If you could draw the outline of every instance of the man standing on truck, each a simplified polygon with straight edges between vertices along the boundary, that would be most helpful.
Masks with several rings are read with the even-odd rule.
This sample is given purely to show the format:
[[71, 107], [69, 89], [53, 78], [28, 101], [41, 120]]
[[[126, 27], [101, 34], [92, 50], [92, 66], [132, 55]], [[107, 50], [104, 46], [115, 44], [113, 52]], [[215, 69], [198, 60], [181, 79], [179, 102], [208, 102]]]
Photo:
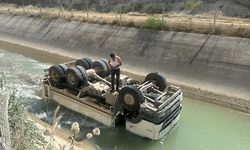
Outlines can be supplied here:
[[114, 85], [115, 87], [114, 80], [115, 82], [115, 77], [116, 75], [116, 91], [119, 91], [119, 87], [120, 75], [120, 66], [122, 65], [122, 61], [121, 58], [113, 53], [111, 53], [110, 56], [110, 58], [108, 62], [110, 64], [111, 68], [111, 79], [112, 87], [111, 92], [115, 91], [114, 90]]

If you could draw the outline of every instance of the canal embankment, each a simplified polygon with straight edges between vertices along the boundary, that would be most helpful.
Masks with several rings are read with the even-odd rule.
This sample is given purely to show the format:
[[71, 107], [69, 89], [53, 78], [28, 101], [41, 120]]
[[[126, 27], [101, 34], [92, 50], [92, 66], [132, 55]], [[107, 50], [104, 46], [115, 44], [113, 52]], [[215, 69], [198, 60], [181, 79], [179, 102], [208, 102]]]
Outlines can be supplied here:
[[0, 17], [0, 35], [1, 45], [20, 53], [22, 53], [36, 59], [44, 59], [44, 61], [53, 61], [53, 63], [58, 63], [81, 57], [87, 56], [95, 59], [100, 57], [107, 58], [110, 52], [114, 52], [122, 57], [124, 61], [123, 70], [141, 77], [149, 72], [153, 70], [161, 71], [167, 75], [169, 81], [180, 86], [184, 91], [187, 96], [196, 97], [200, 99], [246, 112], [250, 112], [250, 80], [249, 76], [250, 70], [250, 40], [245, 38], [241, 38], [217, 36], [177, 32], [145, 30], [133, 28], [127, 28], [115, 26], [91, 24], [80, 22], [70, 22], [63, 20], [51, 20], [20, 16], [2, 15]]

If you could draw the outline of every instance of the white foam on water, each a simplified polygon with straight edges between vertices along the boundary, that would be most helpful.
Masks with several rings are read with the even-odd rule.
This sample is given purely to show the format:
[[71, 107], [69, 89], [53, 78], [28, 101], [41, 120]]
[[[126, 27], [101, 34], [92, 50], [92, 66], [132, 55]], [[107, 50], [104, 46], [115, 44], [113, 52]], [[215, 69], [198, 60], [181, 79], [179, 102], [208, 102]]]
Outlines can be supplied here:
[[64, 124], [69, 125], [70, 125], [74, 122], [68, 120], [64, 122]]
[[43, 112], [39, 114], [35, 114], [35, 116], [41, 119], [44, 118], [48, 118], [47, 114], [44, 112]]
[[4, 53], [0, 53], [0, 58], [4, 57], [5, 54]]
[[35, 67], [35, 68], [39, 68], [46, 69], [50, 67], [50, 65], [49, 64], [45, 64], [37, 63]]

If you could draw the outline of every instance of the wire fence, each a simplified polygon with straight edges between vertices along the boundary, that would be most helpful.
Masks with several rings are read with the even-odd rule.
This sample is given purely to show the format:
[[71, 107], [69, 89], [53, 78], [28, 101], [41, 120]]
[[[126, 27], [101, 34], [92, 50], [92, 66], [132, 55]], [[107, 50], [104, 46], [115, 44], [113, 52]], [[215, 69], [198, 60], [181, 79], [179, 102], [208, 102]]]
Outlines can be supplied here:
[[[17, 6], [12, 4], [5, 3], [4, 5], [0, 6], [0, 12], [19, 15], [38, 16], [49, 19], [65, 19], [71, 21], [80, 21], [92, 23], [105, 24], [109, 24], [129, 27], [150, 28], [148, 29], [167, 30], [185, 32], [190, 32], [208, 34], [225, 35], [232, 36], [245, 37], [250, 38], [250, 19], [231, 18], [223, 16], [219, 10], [215, 10], [211, 12], [206, 14], [196, 15], [186, 15], [182, 14], [170, 13], [167, 10], [167, 6], [163, 5], [164, 6], [159, 5], [149, 8], [146, 13], [137, 12], [136, 9], [132, 10], [127, 8], [122, 5], [118, 6], [113, 11], [105, 12], [105, 10], [97, 10], [89, 6], [89, 2], [83, 1], [83, 5], [79, 8], [69, 7], [65, 7], [66, 4], [59, 1], [57, 5], [53, 5], [53, 7], [42, 7], [42, 4], [32, 5], [21, 5]], [[190, 8], [195, 10], [196, 8]]]

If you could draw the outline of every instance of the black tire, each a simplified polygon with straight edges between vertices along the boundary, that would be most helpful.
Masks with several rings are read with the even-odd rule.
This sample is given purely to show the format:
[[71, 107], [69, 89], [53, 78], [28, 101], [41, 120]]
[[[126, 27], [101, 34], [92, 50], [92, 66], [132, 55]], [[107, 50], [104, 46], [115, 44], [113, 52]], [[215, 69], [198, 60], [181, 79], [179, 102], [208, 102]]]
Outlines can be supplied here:
[[139, 80], [131, 79], [133, 80], [129, 80], [127, 84], [130, 85], [136, 85], [140, 84], [140, 81]]
[[79, 69], [75, 67], [71, 67], [67, 69], [66, 72], [66, 76], [67, 76], [66, 80], [68, 87], [73, 88], [71, 89], [75, 89], [79, 87], [80, 87], [83, 82], [83, 78], [82, 74], [79, 70]]
[[108, 75], [112, 74], [111, 73], [111, 67], [109, 63], [108, 64], [108, 60], [104, 59], [101, 59], [106, 65], [108, 69]]
[[93, 63], [91, 59], [89, 58], [84, 58], [88, 63], [91, 70], [93, 67]]
[[109, 76], [109, 71], [107, 65], [102, 60], [98, 60], [94, 62], [93, 63], [93, 68], [100, 77], [105, 78]]
[[65, 73], [63, 68], [58, 65], [53, 65], [55, 66], [51, 66], [49, 69], [49, 74], [50, 78], [49, 79], [51, 84], [56, 85], [56, 86], [59, 85], [64, 81], [65, 81]]
[[130, 122], [135, 124], [140, 122], [142, 119], [141, 113], [137, 111], [133, 111], [129, 112], [125, 110], [125, 112], [124, 112], [126, 116], [125, 117], [126, 120]]
[[153, 82], [158, 88], [159, 86], [159, 89], [160, 91], [164, 91], [166, 89], [167, 85], [167, 81], [165, 77], [163, 76], [164, 75], [158, 72], [153, 72], [151, 73], [150, 73], [145, 77], [145, 81], [144, 82], [148, 81]]
[[123, 87], [119, 93], [118, 98], [118, 100], [123, 108], [126, 110], [131, 111], [139, 111], [140, 109], [140, 104], [144, 103], [145, 101], [143, 94], [141, 92], [136, 86], [130, 85], [131, 86], [127, 86]]
[[62, 77], [61, 84], [64, 83], [66, 83], [66, 71], [68, 68], [69, 67], [64, 64], [59, 64], [59, 66], [63, 69], [64, 73]]
[[81, 66], [76, 66], [76, 67], [81, 73], [83, 80], [81, 86], [87, 86], [88, 85], [87, 80], [88, 82], [88, 78], [85, 68], [84, 68]]
[[69, 69], [67, 68], [69, 67], [64, 64], [59, 64], [59, 65], [63, 70], [65, 75], [67, 69]]
[[87, 60], [83, 58], [84, 59], [80, 59], [76, 60], [75, 65], [76, 66], [81, 66], [86, 69], [86, 70], [91, 69], [91, 68]]

